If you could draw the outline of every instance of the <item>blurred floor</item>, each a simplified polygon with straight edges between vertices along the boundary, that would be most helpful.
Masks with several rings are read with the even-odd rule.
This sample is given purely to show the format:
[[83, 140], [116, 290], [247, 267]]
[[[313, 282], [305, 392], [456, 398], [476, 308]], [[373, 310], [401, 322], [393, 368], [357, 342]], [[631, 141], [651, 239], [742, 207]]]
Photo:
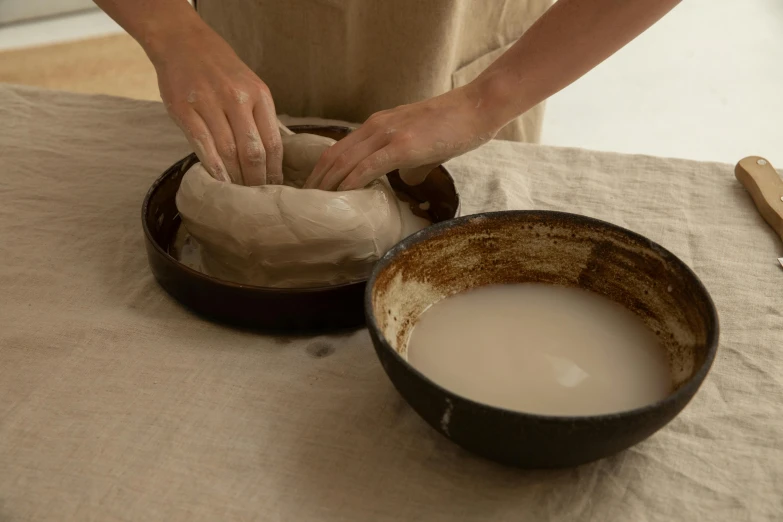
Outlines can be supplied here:
[[73, 42], [0, 52], [0, 82], [28, 85], [85, 93], [97, 93], [153, 100], [160, 100], [155, 72], [142, 50], [132, 38], [124, 34], [112, 35]]
[[[681, 3], [670, 15], [590, 73], [549, 100], [543, 135], [546, 144], [734, 163], [745, 155], [764, 155], [779, 167], [783, 166], [783, 0], [689, 0]], [[140, 49], [129, 37], [115, 36], [107, 39], [23, 51], [0, 52], [0, 80], [55, 88], [157, 99], [154, 73]], [[0, 50], [120, 33], [121, 29], [102, 13], [95, 11], [73, 16], [0, 28]]]

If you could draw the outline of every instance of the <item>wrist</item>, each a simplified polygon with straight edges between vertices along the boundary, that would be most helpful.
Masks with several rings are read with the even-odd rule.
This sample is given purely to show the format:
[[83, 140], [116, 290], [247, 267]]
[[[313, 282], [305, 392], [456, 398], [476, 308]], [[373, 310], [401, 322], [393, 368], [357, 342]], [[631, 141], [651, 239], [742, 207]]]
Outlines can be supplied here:
[[184, 2], [172, 12], [156, 13], [154, 18], [142, 24], [134, 36], [154, 65], [165, 61], [168, 54], [171, 50], [181, 46], [189, 41], [199, 40], [201, 35], [208, 28], [198, 15], [187, 3]]
[[515, 75], [508, 74], [502, 71], [486, 71], [468, 85], [474, 93], [477, 105], [482, 111], [482, 115], [495, 130], [499, 130], [531, 108], [535, 103], [528, 99], [525, 88]]

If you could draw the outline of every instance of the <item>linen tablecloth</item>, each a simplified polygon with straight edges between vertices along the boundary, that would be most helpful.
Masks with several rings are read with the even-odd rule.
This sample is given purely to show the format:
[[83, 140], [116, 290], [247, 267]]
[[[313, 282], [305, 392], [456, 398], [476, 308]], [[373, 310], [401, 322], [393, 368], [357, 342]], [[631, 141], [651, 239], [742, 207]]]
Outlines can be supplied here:
[[546, 147], [496, 141], [449, 163], [463, 197], [465, 213], [506, 209], [557, 209], [604, 219], [646, 235], [676, 253], [697, 272], [713, 295], [721, 317], [721, 346], [712, 370], [697, 396], [678, 418], [645, 442], [614, 457], [575, 469], [531, 472], [506, 468], [471, 456], [428, 427], [396, 393], [376, 359], [367, 332], [312, 338], [273, 338], [216, 325], [195, 317], [161, 290], [148, 269], [140, 221], [142, 197], [161, 172], [188, 152], [186, 143], [157, 103], [0, 86], [0, 517], [0, 521], [94, 520], [99, 521], [368, 520], [492, 520], [709, 521], [783, 520], [783, 272], [776, 262], [783, 248], [726, 165]]

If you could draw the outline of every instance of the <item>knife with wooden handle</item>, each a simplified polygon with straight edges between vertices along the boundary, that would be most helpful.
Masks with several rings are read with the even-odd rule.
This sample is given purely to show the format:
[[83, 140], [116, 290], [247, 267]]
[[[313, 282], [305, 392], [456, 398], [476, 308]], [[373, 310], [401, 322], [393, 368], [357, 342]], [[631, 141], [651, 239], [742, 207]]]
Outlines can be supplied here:
[[[757, 208], [765, 220], [783, 240], [783, 181], [771, 164], [764, 158], [756, 156], [749, 156], [739, 161], [735, 168], [735, 176], [750, 194]], [[778, 258], [779, 263], [783, 266], [783, 258]]]

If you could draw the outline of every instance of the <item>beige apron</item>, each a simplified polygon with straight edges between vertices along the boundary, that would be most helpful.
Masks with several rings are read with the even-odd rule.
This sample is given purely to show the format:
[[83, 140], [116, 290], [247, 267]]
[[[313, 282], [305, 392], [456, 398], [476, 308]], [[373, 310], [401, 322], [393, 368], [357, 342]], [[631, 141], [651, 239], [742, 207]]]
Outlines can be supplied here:
[[[362, 122], [375, 112], [435, 96], [470, 82], [516, 40], [551, 4], [551, 0], [198, 0], [197, 9], [206, 22], [218, 32], [270, 88], [278, 111], [293, 116], [309, 116]], [[534, 142], [539, 141], [544, 105], [538, 105], [500, 131], [499, 139]]]

